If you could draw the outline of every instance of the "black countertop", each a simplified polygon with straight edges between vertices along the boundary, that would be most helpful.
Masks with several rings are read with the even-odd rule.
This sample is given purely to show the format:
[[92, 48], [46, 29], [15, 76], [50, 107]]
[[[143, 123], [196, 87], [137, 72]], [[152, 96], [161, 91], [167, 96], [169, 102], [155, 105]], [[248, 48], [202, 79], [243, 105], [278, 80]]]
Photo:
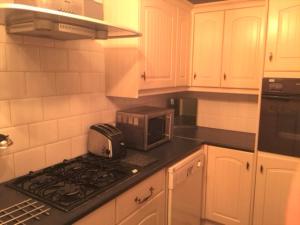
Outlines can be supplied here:
[[207, 144], [222, 147], [251, 152], [254, 152], [255, 138], [255, 134], [251, 133], [232, 131], [212, 128], [192, 126], [178, 126], [174, 128], [174, 135], [176, 136], [194, 140], [194, 139], [202, 141], [203, 144]]
[[[52, 208], [50, 212], [51, 216], [41, 216], [41, 221], [33, 220], [25, 223], [27, 224], [52, 225], [71, 224], [119, 195], [158, 171], [173, 164], [189, 155], [199, 149], [203, 143], [249, 151], [253, 151], [254, 147], [254, 134], [221, 130], [201, 127], [176, 127], [174, 131], [175, 136], [171, 142], [162, 145], [148, 152], [142, 153], [158, 159], [158, 161], [151, 165], [142, 169], [136, 174], [114, 186], [108, 190], [89, 200], [84, 204], [66, 213], [62, 211]], [[30, 197], [5, 186], [5, 184], [0, 184], [0, 209], [2, 209], [25, 200]], [[128, 150], [129, 155], [135, 152], [134, 150]]]

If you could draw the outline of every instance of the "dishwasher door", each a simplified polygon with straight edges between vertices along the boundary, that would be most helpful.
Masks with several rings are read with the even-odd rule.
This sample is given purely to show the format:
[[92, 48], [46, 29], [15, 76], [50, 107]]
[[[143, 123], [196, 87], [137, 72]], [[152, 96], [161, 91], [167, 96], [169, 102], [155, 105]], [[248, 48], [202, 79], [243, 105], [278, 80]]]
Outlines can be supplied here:
[[168, 225], [200, 225], [201, 215], [202, 191], [202, 184], [204, 157], [203, 153], [201, 150], [197, 152], [184, 159], [168, 169]]

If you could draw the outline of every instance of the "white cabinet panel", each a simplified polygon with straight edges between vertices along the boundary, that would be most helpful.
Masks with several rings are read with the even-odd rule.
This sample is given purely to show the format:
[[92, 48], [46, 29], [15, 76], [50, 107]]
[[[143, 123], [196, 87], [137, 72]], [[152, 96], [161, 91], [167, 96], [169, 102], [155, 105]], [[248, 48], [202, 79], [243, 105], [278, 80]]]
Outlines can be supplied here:
[[206, 207], [206, 218], [213, 221], [228, 225], [245, 225], [249, 224], [251, 195], [252, 169], [253, 153], [251, 153], [223, 148], [211, 146], [208, 146], [207, 182]]
[[216, 12], [198, 13], [194, 15], [194, 21], [193, 52], [193, 73], [192, 86], [200, 86], [219, 87], [220, 85], [221, 64], [222, 56], [223, 27], [224, 19], [224, 11], [218, 11]]
[[266, 60], [265, 71], [300, 71], [300, 4], [300, 0], [270, 0], [269, 10], [268, 33], [267, 41]]
[[254, 8], [250, 8], [231, 10], [225, 12], [224, 46], [223, 54], [222, 77], [221, 87], [240, 88], [259, 88], [259, 81], [262, 76], [263, 71], [264, 35], [264, 11], [265, 11], [264, 7], [256, 7]]
[[264, 153], [260, 152], [258, 156], [257, 172], [256, 177], [255, 197], [254, 214], [254, 225], [285, 225], [285, 218], [287, 207], [287, 203], [291, 185], [294, 176], [297, 170], [297, 168], [300, 164], [300, 160], [289, 157], [272, 154]]

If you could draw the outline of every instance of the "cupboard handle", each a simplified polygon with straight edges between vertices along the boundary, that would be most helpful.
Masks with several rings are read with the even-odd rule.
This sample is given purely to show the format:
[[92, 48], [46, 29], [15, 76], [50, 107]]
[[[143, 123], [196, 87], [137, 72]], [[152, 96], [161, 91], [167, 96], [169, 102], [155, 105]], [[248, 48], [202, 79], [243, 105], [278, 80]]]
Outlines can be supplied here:
[[144, 73], [146, 72], [142, 73], [141, 78], [143, 78], [144, 81], [146, 81], [146, 73]]
[[264, 169], [262, 164], [260, 167], [260, 172], [263, 173]]
[[269, 54], [269, 61], [272, 62], [273, 58], [273, 53], [271, 51]]
[[249, 170], [250, 168], [250, 163], [248, 161], [246, 164], [246, 169]]
[[136, 197], [134, 200], [137, 204], [142, 204], [151, 198], [154, 192], [154, 188], [152, 187], [150, 187], [149, 190], [150, 194], [147, 196], [143, 198]]
[[227, 76], [225, 72], [223, 76], [224, 80], [228, 79], [227, 78]]
[[196, 77], [197, 79], [197, 74], [195, 72], [193, 77], [195, 81]]

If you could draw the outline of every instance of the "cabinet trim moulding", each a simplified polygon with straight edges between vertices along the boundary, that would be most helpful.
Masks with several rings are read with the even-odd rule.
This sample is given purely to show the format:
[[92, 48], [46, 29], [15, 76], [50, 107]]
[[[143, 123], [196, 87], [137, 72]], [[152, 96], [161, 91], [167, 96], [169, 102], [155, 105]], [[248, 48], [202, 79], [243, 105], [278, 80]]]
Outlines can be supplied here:
[[138, 96], [140, 97], [153, 95], [164, 94], [179, 92], [181, 92], [188, 91], [188, 87], [171, 87], [169, 88], [165, 88], [151, 89], [139, 90], [139, 94]]
[[277, 72], [271, 71], [265, 71], [264, 74], [265, 79], [267, 77], [273, 77], [277, 78], [276, 77], [280, 78], [284, 77], [285, 78], [299, 78], [300, 76], [300, 71], [296, 72], [286, 71], [275, 71]]
[[260, 92], [259, 89], [243, 89], [227, 88], [223, 88], [205, 87], [189, 87], [187, 91], [204, 92], [222, 93], [237, 94], [255, 95], [259, 95]]
[[193, 14], [198, 13], [214, 11], [230, 10], [235, 9], [245, 8], [254, 7], [262, 7], [266, 6], [266, 1], [264, 0], [255, 0], [251, 1], [247, 0], [229, 0], [221, 3], [219, 2], [207, 3], [195, 5], [192, 11]]

